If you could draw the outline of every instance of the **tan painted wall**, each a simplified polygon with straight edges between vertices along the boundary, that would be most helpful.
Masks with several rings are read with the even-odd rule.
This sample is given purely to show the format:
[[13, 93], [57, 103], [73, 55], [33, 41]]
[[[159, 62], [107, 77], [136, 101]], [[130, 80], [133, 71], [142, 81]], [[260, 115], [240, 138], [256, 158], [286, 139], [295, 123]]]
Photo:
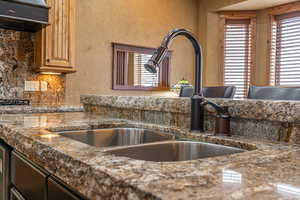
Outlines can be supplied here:
[[257, 19], [257, 44], [256, 53], [257, 51], [256, 58], [256, 72], [254, 76], [255, 76], [255, 84], [258, 85], [268, 85], [268, 80], [266, 76], [268, 72], [268, 65], [267, 67], [268, 61], [267, 62], [268, 56], [268, 29], [270, 21], [269, 20], [269, 16], [266, 14], [262, 12], [258, 12]]
[[[114, 42], [153, 47], [157, 47], [167, 32], [175, 28], [186, 28], [196, 33], [198, 29], [198, 4], [197, 0], [77, 0], [77, 18], [76, 39], [77, 45], [76, 52], [77, 72], [71, 75], [67, 75], [67, 84], [66, 89], [67, 103], [79, 103], [79, 98], [80, 94], [106, 94], [129, 95], [169, 95], [161, 92], [151, 92], [115, 91], [111, 90], [112, 64], [112, 54], [111, 43]], [[171, 70], [171, 82], [174, 83], [184, 77], [193, 83], [194, 65], [194, 59], [193, 50], [187, 39], [178, 38], [172, 45], [173, 54]]]
[[219, 17], [215, 13], [209, 12], [207, 15], [208, 24], [207, 29], [207, 35], [206, 52], [207, 50], [206, 58], [206, 62], [205, 71], [206, 69], [205, 78], [205, 85], [208, 86], [216, 86], [220, 85], [220, 81], [219, 64], [220, 66], [218, 55], [219, 57], [219, 27], [218, 25], [219, 21]]

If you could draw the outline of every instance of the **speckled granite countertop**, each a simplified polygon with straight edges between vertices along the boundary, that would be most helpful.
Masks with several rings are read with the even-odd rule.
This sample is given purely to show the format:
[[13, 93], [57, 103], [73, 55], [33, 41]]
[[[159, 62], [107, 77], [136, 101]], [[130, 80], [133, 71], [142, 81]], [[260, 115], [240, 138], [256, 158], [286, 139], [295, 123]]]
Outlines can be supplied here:
[[[300, 101], [281, 101], [259, 100], [249, 100], [227, 99], [208, 99], [220, 105], [229, 107], [229, 112], [232, 117], [249, 119], [264, 120], [286, 122], [300, 122]], [[159, 111], [177, 113], [190, 113], [191, 107], [190, 102], [191, 102], [190, 98], [169, 97], [137, 96], [126, 96], [92, 95], [81, 95], [81, 103], [86, 105], [107, 106], [119, 108]]]
[[[90, 199], [164, 199], [168, 200], [183, 199], [253, 199], [257, 200], [282, 199], [300, 199], [300, 147], [296, 145], [277, 144], [236, 138], [216, 137], [209, 134], [198, 134], [169, 127], [139, 123], [117, 119], [108, 119], [97, 115], [77, 112], [72, 113], [25, 114], [1, 115], [0, 122], [0, 137], [35, 162], [48, 170], [85, 196]], [[51, 133], [51, 131], [96, 128], [118, 127], [122, 126], [148, 128], [165, 131], [175, 134], [179, 137], [202, 141], [210, 142], [245, 148], [253, 151], [226, 156], [174, 163], [158, 163], [134, 160], [123, 157], [117, 157], [106, 153], [104, 149], [94, 147], [60, 136]]]
[[82, 112], [83, 110], [83, 106], [75, 105], [53, 105], [39, 104], [35, 104], [37, 105], [22, 106], [24, 105], [12, 106], [0, 106], [0, 114], [12, 114], [31, 113], [44, 113], [63, 112]]

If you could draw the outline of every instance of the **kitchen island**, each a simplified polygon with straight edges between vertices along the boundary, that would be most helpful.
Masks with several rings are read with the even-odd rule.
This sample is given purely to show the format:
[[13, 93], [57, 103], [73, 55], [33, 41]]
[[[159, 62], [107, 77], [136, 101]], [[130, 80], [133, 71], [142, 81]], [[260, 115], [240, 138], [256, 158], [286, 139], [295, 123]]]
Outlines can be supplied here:
[[[87, 199], [265, 199], [299, 199], [300, 181], [300, 148], [298, 144], [286, 143], [282, 141], [259, 140], [237, 135], [231, 137], [221, 136], [215, 136], [211, 133], [192, 133], [187, 129], [178, 127], [126, 119], [109, 117], [99, 112], [70, 112], [66, 113], [7, 114], [2, 114], [0, 124], [0, 138], [37, 165], [51, 173]], [[108, 128], [127, 127], [157, 130], [173, 134], [178, 138], [183, 138], [195, 141], [208, 142], [241, 148], [249, 151], [241, 153], [223, 156], [188, 161], [174, 162], [153, 162], [136, 160], [125, 157], [117, 157], [107, 152], [105, 148], [94, 147], [57, 134], [56, 131]], [[36, 123], [26, 119], [31, 117], [43, 119]]]

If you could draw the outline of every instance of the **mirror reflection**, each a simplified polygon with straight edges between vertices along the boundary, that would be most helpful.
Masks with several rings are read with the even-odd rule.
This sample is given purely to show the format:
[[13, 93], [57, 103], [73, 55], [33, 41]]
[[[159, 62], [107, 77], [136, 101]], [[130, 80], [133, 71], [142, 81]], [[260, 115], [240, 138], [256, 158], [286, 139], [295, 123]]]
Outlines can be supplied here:
[[282, 194], [289, 195], [290, 195], [298, 199], [300, 196], [300, 189], [299, 187], [291, 186], [293, 185], [283, 184], [277, 184], [277, 191]]
[[144, 68], [144, 64], [150, 59], [155, 49], [144, 47], [139, 47], [130, 45], [118, 44], [113, 44], [113, 54], [114, 52], [113, 68], [114, 74], [113, 89], [118, 90], [169, 90], [169, 74], [170, 52], [162, 63], [157, 73], [154, 74], [149, 72]]
[[223, 178], [222, 176], [223, 183], [232, 183], [241, 184], [242, 182], [242, 175], [239, 173], [235, 171], [226, 169], [223, 169], [222, 174]]
[[152, 55], [150, 54], [144, 54], [133, 52], [129, 52], [127, 55], [127, 61], [128, 59], [127, 66], [127, 70], [124, 75], [123, 83], [119, 83], [122, 84], [134, 86], [151, 87], [158, 87], [159, 83], [159, 70], [157, 74], [151, 73], [150, 73], [144, 68], [144, 64], [150, 59]]

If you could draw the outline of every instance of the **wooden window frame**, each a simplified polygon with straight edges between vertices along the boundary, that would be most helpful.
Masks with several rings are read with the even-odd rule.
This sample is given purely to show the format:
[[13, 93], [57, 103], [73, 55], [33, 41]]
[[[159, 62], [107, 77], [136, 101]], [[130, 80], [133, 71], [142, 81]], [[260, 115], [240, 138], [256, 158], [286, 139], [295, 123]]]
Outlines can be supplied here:
[[266, 75], [267, 77], [267, 81], [268, 85], [271, 85], [271, 72], [270, 74], [271, 68], [271, 64], [272, 44], [272, 32], [273, 26], [276, 21], [276, 16], [300, 11], [300, 2], [295, 2], [291, 3], [285, 4], [282, 5], [269, 8], [263, 10], [262, 12], [267, 13], [269, 18], [268, 30], [268, 34], [267, 43], [268, 44], [267, 51], [267, 71]]
[[243, 20], [248, 19], [250, 20], [251, 30], [251, 52], [250, 73], [250, 85], [254, 85], [255, 83], [256, 60], [256, 41], [257, 43], [256, 34], [256, 28], [257, 24], [256, 20], [257, 16], [257, 12], [255, 11], [221, 11], [223, 12], [218, 12], [219, 16], [219, 50], [220, 48], [219, 57], [219, 85], [224, 85], [224, 49], [225, 43], [224, 39], [226, 20], [230, 19], [237, 20]]
[[172, 55], [172, 51], [168, 51], [168, 52], [165, 59], [162, 64], [166, 66], [161, 68], [162, 72], [159, 77], [160, 85], [157, 87], [134, 86], [128, 85], [118, 85], [117, 81], [118, 81], [117, 75], [118, 77], [117, 62], [118, 62], [117, 57], [117, 53], [120, 51], [128, 53], [131, 52], [135, 52], [143, 54], [152, 54], [154, 53], [156, 49], [155, 48], [140, 46], [126, 44], [118, 43], [112, 43], [113, 55], [112, 70], [113, 68], [112, 83], [112, 89], [115, 90], [123, 90], [144, 91], [167, 91], [170, 89], [171, 59]]

